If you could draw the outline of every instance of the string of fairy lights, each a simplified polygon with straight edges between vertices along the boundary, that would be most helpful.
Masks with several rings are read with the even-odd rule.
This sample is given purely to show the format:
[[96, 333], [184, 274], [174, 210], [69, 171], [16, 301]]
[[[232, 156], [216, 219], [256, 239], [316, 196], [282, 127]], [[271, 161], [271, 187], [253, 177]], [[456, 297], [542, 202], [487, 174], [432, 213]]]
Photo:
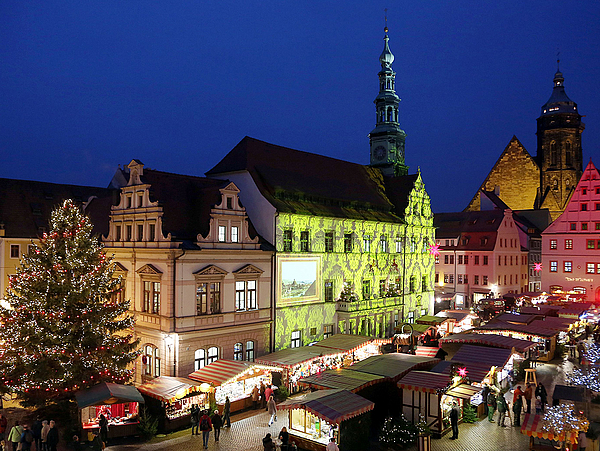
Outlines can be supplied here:
[[584, 353], [583, 360], [590, 364], [580, 368], [575, 368], [566, 375], [566, 382], [570, 385], [579, 386], [583, 386], [595, 392], [600, 392], [600, 370], [597, 365], [600, 361], [600, 347], [597, 343], [593, 342], [592, 343], [584, 342]]
[[577, 440], [577, 435], [580, 430], [587, 431], [590, 422], [580, 413], [575, 410], [572, 405], [566, 404], [561, 404], [556, 406], [547, 407], [543, 417], [541, 426], [544, 431], [550, 432], [558, 436], [564, 435], [563, 440], [569, 439], [568, 435], [572, 435], [571, 439]]
[[119, 292], [121, 280], [114, 277], [114, 262], [104, 253], [100, 244], [92, 234], [92, 224], [72, 201], [66, 201], [52, 213], [49, 233], [43, 235], [32, 251], [23, 256], [15, 275], [10, 277], [6, 298], [9, 308], [0, 308], [0, 335], [3, 339], [4, 352], [0, 364], [0, 383], [17, 394], [31, 398], [36, 396], [47, 399], [59, 397], [100, 382], [127, 382], [133, 374], [128, 365], [139, 355], [131, 331], [135, 320], [128, 314], [129, 302], [117, 302], [115, 295]]

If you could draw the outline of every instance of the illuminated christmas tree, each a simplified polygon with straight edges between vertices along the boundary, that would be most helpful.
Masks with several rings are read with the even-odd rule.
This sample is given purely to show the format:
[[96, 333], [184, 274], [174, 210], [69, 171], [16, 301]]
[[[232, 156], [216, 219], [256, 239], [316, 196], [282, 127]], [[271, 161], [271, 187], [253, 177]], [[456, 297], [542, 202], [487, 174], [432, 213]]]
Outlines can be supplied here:
[[557, 435], [565, 434], [566, 437], [569, 434], [575, 434], [575, 436], [582, 430], [587, 433], [589, 422], [583, 415], [575, 410], [573, 405], [567, 404], [561, 404], [547, 408], [542, 421], [542, 429]]
[[52, 213], [49, 233], [44, 235], [28, 254], [24, 255], [16, 275], [11, 276], [6, 298], [10, 309], [0, 308], [0, 335], [4, 352], [0, 361], [0, 387], [17, 394], [25, 405], [41, 405], [48, 401], [59, 401], [72, 398], [75, 391], [103, 382], [126, 382], [132, 374], [126, 367], [137, 357], [137, 342], [132, 339], [133, 318], [128, 313], [128, 302], [117, 301], [121, 281], [113, 277], [114, 263], [104, 253], [97, 239], [92, 236], [92, 224], [71, 201], [66, 201]]

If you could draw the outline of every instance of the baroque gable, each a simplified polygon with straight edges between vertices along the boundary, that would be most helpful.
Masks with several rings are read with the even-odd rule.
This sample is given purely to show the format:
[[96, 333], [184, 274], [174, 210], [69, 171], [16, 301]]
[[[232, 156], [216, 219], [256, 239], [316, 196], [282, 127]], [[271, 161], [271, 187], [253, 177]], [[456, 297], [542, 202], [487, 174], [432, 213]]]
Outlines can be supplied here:
[[200, 276], [225, 276], [229, 272], [215, 265], [209, 265], [193, 273], [193, 275], [197, 277]]
[[248, 264], [235, 271], [233, 271], [233, 274], [238, 275], [261, 275], [264, 271], [257, 267], [251, 264]]
[[161, 271], [151, 264], [147, 264], [138, 269], [137, 272], [138, 274], [143, 275], [141, 274], [148, 275], [162, 275], [162, 271]]

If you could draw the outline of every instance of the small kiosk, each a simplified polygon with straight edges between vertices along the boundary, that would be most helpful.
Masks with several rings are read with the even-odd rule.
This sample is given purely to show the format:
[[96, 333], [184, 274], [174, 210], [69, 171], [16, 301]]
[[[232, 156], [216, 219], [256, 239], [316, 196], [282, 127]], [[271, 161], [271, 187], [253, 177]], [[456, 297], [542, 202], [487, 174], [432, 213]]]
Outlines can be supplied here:
[[209, 408], [209, 393], [212, 387], [208, 384], [203, 384], [186, 378], [162, 376], [154, 379], [138, 387], [138, 389], [146, 399], [146, 405], [152, 416], [159, 419], [159, 431], [168, 432], [189, 426], [192, 405], [198, 405], [201, 409]]
[[341, 449], [352, 451], [368, 449], [370, 421], [369, 413], [374, 407], [374, 403], [360, 396], [345, 390], [323, 390], [292, 397], [278, 405], [278, 409], [290, 410], [288, 418], [289, 422], [288, 431], [290, 435], [290, 441], [295, 441], [299, 448], [312, 451], [324, 451], [331, 436], [335, 437]]
[[190, 374], [189, 378], [197, 382], [209, 384], [212, 388], [214, 392], [214, 400], [222, 412], [226, 398], [228, 396], [231, 404], [230, 410], [232, 413], [246, 408], [252, 406], [251, 393], [255, 386], [260, 386], [262, 381], [265, 385], [272, 385], [272, 379], [271, 372], [279, 370], [276, 368], [258, 364], [253, 362], [237, 361], [220, 359]]
[[82, 428], [84, 433], [83, 437], [89, 437], [89, 433], [99, 432], [99, 418], [102, 413], [106, 416], [109, 422], [108, 438], [134, 436], [138, 434], [138, 422], [139, 403], [144, 403], [144, 399], [138, 390], [132, 386], [104, 382], [85, 390], [81, 390], [75, 394], [77, 403], [80, 413]]
[[[529, 450], [540, 449], [551, 449], [555, 447], [553, 442], [565, 442], [565, 440], [571, 444], [576, 445], [578, 441], [578, 435], [576, 432], [564, 433], [557, 435], [542, 428], [542, 421], [543, 415], [525, 414], [521, 428], [521, 433], [530, 437]], [[535, 448], [541, 445], [546, 445], [548, 448]], [[542, 440], [548, 442], [547, 445], [539, 443]], [[556, 449], [563, 449], [561, 447]]]

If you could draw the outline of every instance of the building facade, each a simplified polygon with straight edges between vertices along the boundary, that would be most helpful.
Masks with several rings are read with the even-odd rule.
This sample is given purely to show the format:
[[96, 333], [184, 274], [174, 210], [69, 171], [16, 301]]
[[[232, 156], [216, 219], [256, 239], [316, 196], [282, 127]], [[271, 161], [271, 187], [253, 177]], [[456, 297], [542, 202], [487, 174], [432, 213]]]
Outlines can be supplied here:
[[97, 217], [105, 213], [106, 230], [103, 239], [107, 253], [113, 254], [117, 265], [117, 274], [122, 277], [121, 297], [131, 301], [131, 310], [135, 317], [135, 337], [139, 339], [142, 352], [135, 369], [135, 382], [163, 375], [184, 376], [218, 359], [250, 360], [269, 351], [272, 315], [271, 294], [271, 275], [272, 253], [252, 228], [244, 208], [239, 201], [239, 189], [230, 181], [178, 175], [147, 169], [139, 160], [134, 160], [126, 167], [117, 171], [111, 185], [119, 190], [118, 202], [109, 204], [101, 198], [91, 203], [90, 210]]
[[549, 291], [560, 291], [585, 294], [590, 302], [600, 300], [600, 175], [591, 160], [583, 173], [565, 210], [542, 234], [542, 289]]

